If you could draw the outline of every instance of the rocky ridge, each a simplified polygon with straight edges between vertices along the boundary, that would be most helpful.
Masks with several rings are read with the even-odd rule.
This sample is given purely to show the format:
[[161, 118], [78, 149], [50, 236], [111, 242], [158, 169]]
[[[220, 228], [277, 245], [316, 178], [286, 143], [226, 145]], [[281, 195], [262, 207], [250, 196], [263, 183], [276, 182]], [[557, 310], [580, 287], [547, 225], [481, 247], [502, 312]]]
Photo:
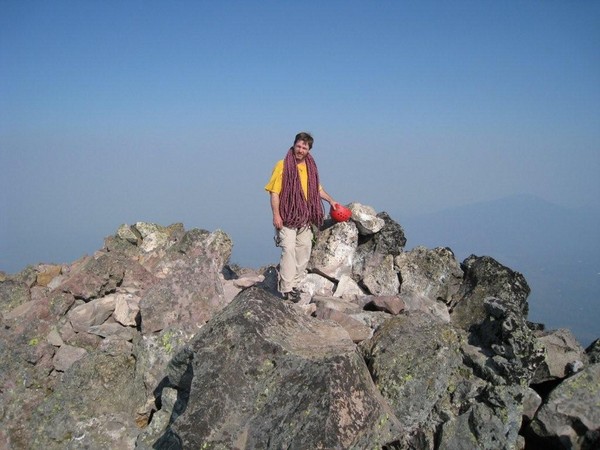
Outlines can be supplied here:
[[276, 266], [255, 270], [228, 265], [233, 244], [225, 232], [141, 223], [122, 225], [97, 253], [66, 265], [39, 264], [12, 275], [0, 273], [0, 357], [0, 449], [65, 449], [310, 448], [461, 449], [567, 448], [588, 449], [600, 447], [600, 340], [584, 350], [567, 329], [545, 331], [543, 325], [527, 322], [529, 288], [524, 277], [489, 256], [471, 256], [460, 264], [448, 248], [405, 250], [404, 229], [384, 212], [378, 214], [370, 206], [352, 203], [352, 221], [336, 224], [329, 221], [319, 230], [298, 304], [282, 300], [276, 293]]

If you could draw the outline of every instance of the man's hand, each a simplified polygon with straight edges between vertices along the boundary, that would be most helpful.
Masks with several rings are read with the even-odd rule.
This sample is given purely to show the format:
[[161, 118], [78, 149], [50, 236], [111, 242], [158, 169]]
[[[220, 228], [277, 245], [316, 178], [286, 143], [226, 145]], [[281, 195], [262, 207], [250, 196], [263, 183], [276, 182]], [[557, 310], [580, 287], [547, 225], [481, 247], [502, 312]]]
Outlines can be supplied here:
[[273, 224], [275, 228], [279, 230], [279, 229], [283, 228], [283, 221], [280, 214], [279, 210], [279, 206], [280, 202], [279, 193], [271, 192], [270, 198], [270, 202], [272, 210], [273, 216]]

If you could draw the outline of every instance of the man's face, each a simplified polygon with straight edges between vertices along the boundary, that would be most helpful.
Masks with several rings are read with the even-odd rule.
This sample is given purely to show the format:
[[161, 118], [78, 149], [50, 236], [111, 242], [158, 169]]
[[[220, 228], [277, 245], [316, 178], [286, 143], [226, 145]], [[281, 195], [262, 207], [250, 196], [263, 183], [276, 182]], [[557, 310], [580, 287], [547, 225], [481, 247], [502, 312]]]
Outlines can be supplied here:
[[297, 163], [299, 163], [304, 162], [305, 158], [309, 154], [310, 150], [308, 145], [305, 141], [299, 140], [294, 145], [293, 150]]

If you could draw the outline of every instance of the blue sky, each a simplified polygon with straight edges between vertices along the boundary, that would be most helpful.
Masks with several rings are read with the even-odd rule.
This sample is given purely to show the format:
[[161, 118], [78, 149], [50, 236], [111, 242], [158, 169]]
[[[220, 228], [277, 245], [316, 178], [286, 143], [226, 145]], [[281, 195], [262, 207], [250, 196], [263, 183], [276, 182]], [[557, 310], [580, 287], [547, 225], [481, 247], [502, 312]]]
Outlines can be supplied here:
[[36, 262], [69, 262], [102, 247], [104, 237], [114, 233], [120, 224], [147, 221], [167, 225], [181, 221], [187, 228], [224, 229], [234, 240], [234, 262], [253, 267], [277, 261], [277, 250], [272, 245], [271, 213], [263, 188], [276, 161], [282, 158], [297, 131], [308, 130], [315, 136], [314, 152], [325, 188], [341, 203], [359, 202], [387, 212], [400, 223], [403, 217], [518, 194], [530, 194], [565, 207], [600, 207], [600, 1], [299, 1], [0, 1], [0, 269], [10, 273]]

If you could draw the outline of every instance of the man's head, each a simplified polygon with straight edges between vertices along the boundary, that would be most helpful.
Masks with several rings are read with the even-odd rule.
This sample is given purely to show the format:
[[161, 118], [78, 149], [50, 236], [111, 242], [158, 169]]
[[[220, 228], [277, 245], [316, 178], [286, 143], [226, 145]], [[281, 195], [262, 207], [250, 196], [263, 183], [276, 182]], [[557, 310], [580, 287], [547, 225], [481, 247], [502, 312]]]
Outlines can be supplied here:
[[298, 141], [304, 141], [308, 146], [309, 150], [312, 149], [312, 148], [314, 141], [313, 137], [308, 133], [306, 132], [299, 132], [295, 137], [294, 144], [295, 146]]

